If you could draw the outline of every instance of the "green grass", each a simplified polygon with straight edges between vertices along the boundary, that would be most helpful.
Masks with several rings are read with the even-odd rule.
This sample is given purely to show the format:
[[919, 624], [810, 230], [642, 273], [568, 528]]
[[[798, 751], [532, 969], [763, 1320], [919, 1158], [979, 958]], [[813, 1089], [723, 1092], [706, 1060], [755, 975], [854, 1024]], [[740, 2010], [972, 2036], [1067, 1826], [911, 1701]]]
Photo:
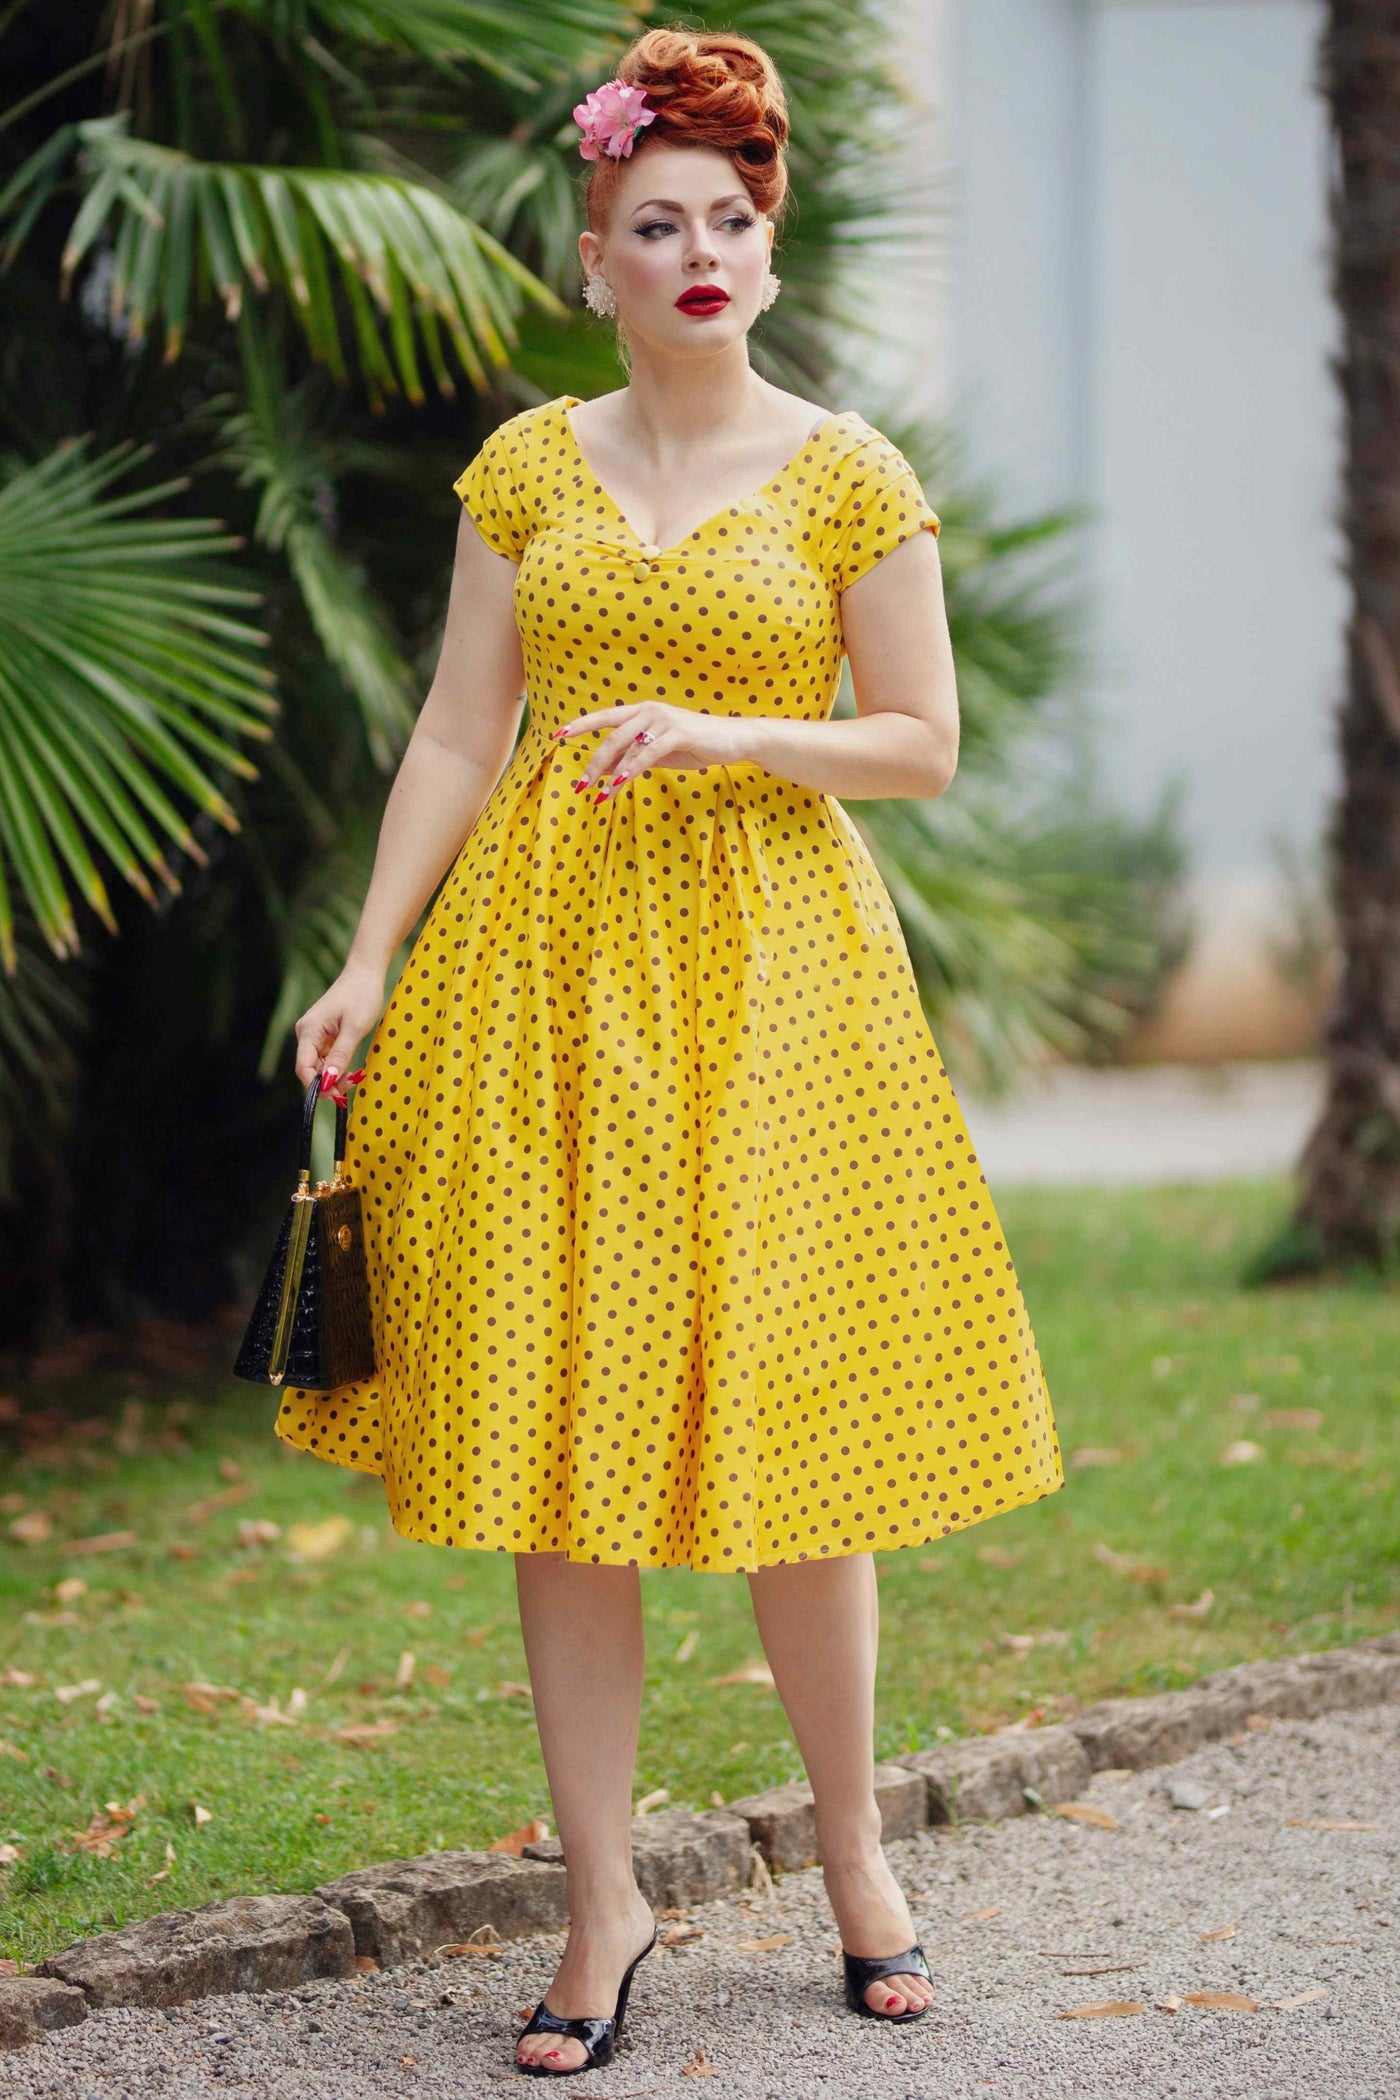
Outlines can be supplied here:
[[[305, 1889], [354, 1865], [443, 1846], [481, 1846], [550, 1809], [528, 1700], [501, 1687], [525, 1679], [510, 1557], [398, 1542], [386, 1525], [381, 1484], [287, 1451], [271, 1436], [273, 1397], [234, 1380], [91, 1377], [14, 1391], [22, 1410], [60, 1409], [69, 1427], [28, 1448], [0, 1482], [0, 1672], [27, 1672], [35, 1683], [0, 1685], [0, 1836], [20, 1856], [0, 1873], [0, 1953], [30, 1962], [76, 1936], [241, 1890]], [[1220, 1664], [1333, 1645], [1393, 1626], [1399, 1616], [1400, 1296], [1365, 1282], [1242, 1292], [1232, 1280], [1285, 1201], [1282, 1182], [1200, 1189], [998, 1193], [1042, 1349], [1067, 1465], [1066, 1487], [1044, 1501], [932, 1546], [878, 1556], [883, 1607], [877, 1749], [886, 1756], [1041, 1710], [1048, 1721], [1106, 1694], [1177, 1686]], [[643, 1576], [650, 1663], [636, 1788], [696, 1808], [799, 1775], [798, 1755], [773, 1691], [711, 1680], [760, 1656], [744, 1579], [672, 1570]], [[237, 1699], [197, 1711], [180, 1688], [200, 1680], [285, 1709], [296, 1686], [309, 1696], [296, 1726], [258, 1719]], [[105, 1803], [145, 1795], [129, 1833], [104, 1857], [69, 1846]], [[324, 1561], [290, 1558], [292, 1524], [348, 1518], [347, 1543]], [[64, 1542], [130, 1529], [139, 1543], [112, 1554], [73, 1556]], [[24, 1546], [6, 1535], [15, 1517], [37, 1509], [54, 1519], [50, 1541]], [[330, 1731], [376, 1718], [399, 1722], [397, 1732], [355, 1747]], [[247, 1498], [192, 1518], [190, 1506], [227, 1489], [237, 1468]], [[275, 1543], [241, 1547], [238, 1524], [253, 1518], [283, 1527]], [[1258, 1462], [1222, 1466], [1219, 1453], [1240, 1438], [1264, 1447]], [[1271, 1410], [1317, 1408], [1317, 1429], [1269, 1424]], [[1171, 1615], [1209, 1587], [1215, 1601], [1201, 1618]], [[1076, 1466], [1085, 1446], [1118, 1451], [1112, 1464]], [[1096, 1544], [1150, 1571], [1141, 1577], [1104, 1563]], [[403, 1650], [417, 1657], [413, 1685], [394, 1688]], [[55, 1691], [90, 1679], [102, 1688], [61, 1703]], [[1018, 1652], [1003, 1635], [1064, 1635]], [[54, 1586], [77, 1576], [87, 1590], [60, 1602]]]

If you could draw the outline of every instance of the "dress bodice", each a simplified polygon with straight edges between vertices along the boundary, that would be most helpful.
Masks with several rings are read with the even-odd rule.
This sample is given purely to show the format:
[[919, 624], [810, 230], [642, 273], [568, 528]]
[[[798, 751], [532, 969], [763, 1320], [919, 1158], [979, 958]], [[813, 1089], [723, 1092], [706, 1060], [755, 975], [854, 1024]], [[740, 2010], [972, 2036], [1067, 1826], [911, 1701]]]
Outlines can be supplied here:
[[886, 552], [922, 529], [940, 530], [914, 469], [898, 448], [854, 411], [829, 416], [771, 480], [748, 496], [719, 510], [670, 547], [643, 542], [586, 463], [569, 418], [577, 397], [562, 396], [513, 416], [493, 430], [454, 487], [489, 545], [518, 564], [514, 598], [533, 725], [543, 734], [588, 709], [654, 699], [709, 712], [824, 720], [836, 699], [843, 651], [839, 596]]

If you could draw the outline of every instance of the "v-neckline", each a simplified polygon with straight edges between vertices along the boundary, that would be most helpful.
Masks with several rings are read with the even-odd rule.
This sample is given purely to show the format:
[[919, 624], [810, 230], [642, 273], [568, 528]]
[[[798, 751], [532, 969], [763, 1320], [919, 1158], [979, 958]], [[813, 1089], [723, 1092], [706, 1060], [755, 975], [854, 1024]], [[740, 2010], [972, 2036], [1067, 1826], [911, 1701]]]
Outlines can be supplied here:
[[781, 483], [807, 450], [830, 425], [845, 420], [851, 411], [834, 412], [823, 419], [771, 479], [745, 495], [719, 507], [673, 544], [664, 547], [643, 539], [599, 477], [582, 450], [570, 416], [571, 406], [583, 405], [582, 397], [562, 396], [560, 412], [567, 439], [579, 464], [591, 476], [595, 486], [641, 552], [653, 559], [680, 553], [708, 527], [731, 512], [746, 507]]

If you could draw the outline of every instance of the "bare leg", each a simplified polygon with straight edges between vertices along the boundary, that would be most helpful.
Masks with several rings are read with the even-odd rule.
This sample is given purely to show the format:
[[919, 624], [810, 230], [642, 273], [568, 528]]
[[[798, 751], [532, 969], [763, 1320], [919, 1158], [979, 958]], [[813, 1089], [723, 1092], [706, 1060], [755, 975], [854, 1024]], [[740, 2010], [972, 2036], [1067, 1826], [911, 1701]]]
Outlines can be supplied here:
[[[883, 1852], [874, 1786], [874, 1691], [878, 1638], [878, 1593], [872, 1555], [863, 1553], [752, 1570], [749, 1580], [758, 1630], [814, 1793], [817, 1839], [825, 1885], [844, 1947], [851, 1953], [874, 1958], [911, 1947], [916, 1936], [908, 1908]], [[872, 2009], [893, 2015], [928, 2003], [933, 1994], [927, 1979], [915, 1973], [889, 1976], [869, 1986], [864, 1997]]]
[[[517, 1593], [535, 1712], [555, 1817], [566, 1858], [570, 1927], [566, 1951], [544, 1997], [549, 2008], [565, 2017], [611, 2014], [624, 1969], [650, 1937], [654, 1917], [634, 1878], [630, 1850], [631, 1808], [644, 1660], [639, 1570], [568, 1562], [561, 1553], [515, 1555]], [[520, 2042], [516, 2060], [543, 2059], [560, 2071], [586, 2062], [584, 2045], [571, 2037], [535, 2033]]]

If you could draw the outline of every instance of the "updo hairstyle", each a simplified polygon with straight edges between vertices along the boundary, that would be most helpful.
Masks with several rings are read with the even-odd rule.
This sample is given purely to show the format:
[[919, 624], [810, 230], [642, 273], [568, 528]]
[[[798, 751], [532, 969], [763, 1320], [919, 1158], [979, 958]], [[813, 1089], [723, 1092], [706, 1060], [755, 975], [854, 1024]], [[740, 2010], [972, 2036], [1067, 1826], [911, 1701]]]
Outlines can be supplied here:
[[[614, 74], [623, 84], [640, 86], [658, 115], [636, 133], [630, 158], [634, 160], [655, 142], [684, 147], [711, 147], [730, 156], [756, 210], [779, 224], [789, 196], [785, 151], [789, 130], [787, 104], [777, 69], [762, 47], [742, 34], [659, 28], [643, 33], [624, 54]], [[589, 229], [601, 238], [606, 234], [628, 156], [615, 160], [606, 153], [586, 165], [584, 208]]]

